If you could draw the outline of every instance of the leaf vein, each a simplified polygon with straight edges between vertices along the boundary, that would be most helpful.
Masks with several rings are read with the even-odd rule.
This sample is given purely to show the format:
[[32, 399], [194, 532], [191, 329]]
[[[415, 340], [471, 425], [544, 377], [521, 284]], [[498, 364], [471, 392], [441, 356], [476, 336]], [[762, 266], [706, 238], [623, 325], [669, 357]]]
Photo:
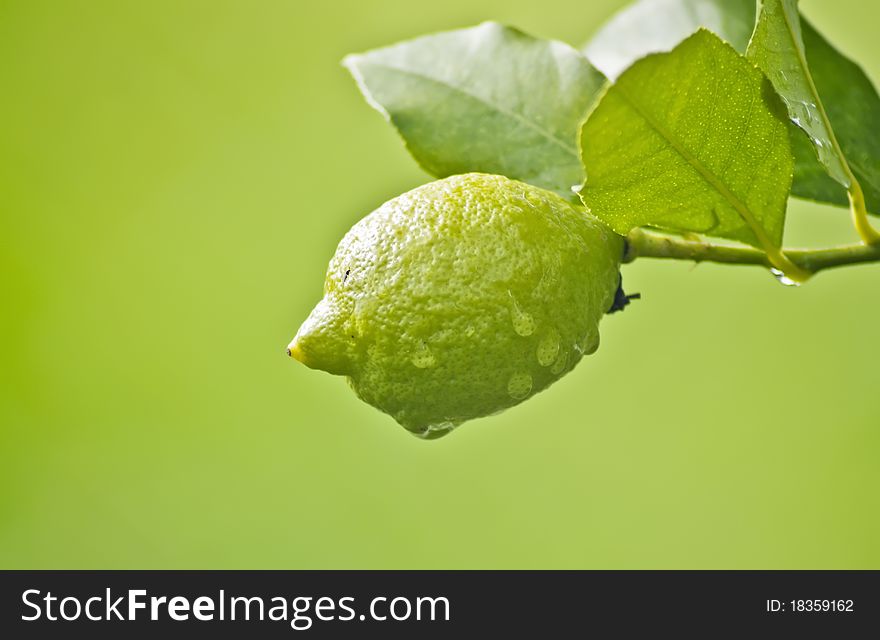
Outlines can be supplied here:
[[567, 143], [552, 132], [542, 127], [521, 114], [493, 102], [479, 95], [457, 86], [417, 71], [406, 69], [385, 63], [370, 62], [370, 64], [389, 70], [394, 71], [440, 85], [470, 98], [486, 106], [532, 130], [539, 134], [550, 142], [561, 148], [579, 161], [580, 157], [574, 143]]
[[726, 200], [732, 205], [738, 214], [752, 231], [760, 243], [768, 253], [775, 248], [762, 225], [758, 221], [750, 208], [735, 195], [719, 176], [718, 176], [694, 155], [690, 153], [683, 143], [653, 117], [622, 87], [618, 84], [615, 88], [626, 103], [659, 135], [666, 140], [681, 157], [714, 189]]
[[[815, 102], [817, 112], [820, 117], [826, 138], [831, 143], [845, 176], [850, 182], [855, 180], [845, 155], [836, 137], [828, 115], [825, 109], [812, 76], [806, 56], [806, 50], [802, 40], [795, 31], [795, 26], [791, 21], [789, 13], [781, 6], [782, 19], [795, 51], [797, 61], [801, 69], [809, 91]], [[809, 133], [807, 128], [800, 122], [795, 123]], [[814, 149], [821, 163], [822, 159], [814, 144]], [[848, 189], [850, 185], [842, 185]], [[834, 173], [829, 170], [829, 174]], [[830, 176], [836, 179], [834, 175]]]

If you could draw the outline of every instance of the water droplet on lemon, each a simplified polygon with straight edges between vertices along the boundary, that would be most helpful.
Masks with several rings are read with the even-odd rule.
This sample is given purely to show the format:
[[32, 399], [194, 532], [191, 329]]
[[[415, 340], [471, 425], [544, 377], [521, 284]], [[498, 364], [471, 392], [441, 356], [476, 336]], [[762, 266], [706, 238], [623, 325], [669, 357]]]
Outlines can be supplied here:
[[535, 322], [531, 315], [515, 308], [513, 315], [513, 327], [515, 332], [520, 336], [527, 337], [533, 334], [535, 330]]
[[598, 331], [588, 331], [579, 341], [576, 348], [583, 355], [590, 355], [594, 353], [598, 350], [600, 340]]
[[551, 367], [551, 373], [557, 376], [562, 373], [565, 368], [567, 364], [568, 358], [568, 354], [564, 352], [558, 355], [558, 357]]
[[560, 344], [558, 335], [555, 330], [551, 330], [539, 341], [536, 351], [537, 360], [542, 367], [550, 367], [556, 360], [559, 352]]
[[525, 372], [517, 372], [511, 376], [507, 386], [508, 394], [513, 398], [518, 400], [523, 399], [528, 396], [531, 391], [533, 383], [531, 375]]
[[533, 334], [536, 328], [534, 318], [529, 314], [523, 311], [514, 297], [512, 293], [508, 290], [508, 294], [512, 301], [513, 306], [511, 312], [512, 322], [515, 333], [523, 337], [527, 337]]
[[440, 423], [431, 424], [419, 429], [410, 431], [410, 433], [420, 439], [431, 440], [442, 438], [452, 432], [457, 426], [456, 424], [450, 421]]

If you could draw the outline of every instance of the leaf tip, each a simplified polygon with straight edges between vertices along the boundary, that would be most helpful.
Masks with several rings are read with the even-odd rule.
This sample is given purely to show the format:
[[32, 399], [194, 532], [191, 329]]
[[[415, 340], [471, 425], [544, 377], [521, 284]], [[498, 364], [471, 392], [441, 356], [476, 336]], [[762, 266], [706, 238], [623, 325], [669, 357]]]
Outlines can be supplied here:
[[340, 61], [340, 65], [347, 70], [353, 74], [354, 74], [359, 60], [363, 57], [362, 54], [346, 54]]

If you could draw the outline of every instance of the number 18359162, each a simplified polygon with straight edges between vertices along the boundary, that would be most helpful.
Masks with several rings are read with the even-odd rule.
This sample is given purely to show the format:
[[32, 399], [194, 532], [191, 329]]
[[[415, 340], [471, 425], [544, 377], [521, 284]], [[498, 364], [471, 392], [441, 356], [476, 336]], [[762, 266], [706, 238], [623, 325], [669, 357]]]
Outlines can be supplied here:
[[785, 612], [808, 613], [812, 612], [825, 613], [850, 613], [854, 611], [854, 601], [850, 599], [838, 599], [834, 600], [824, 599], [796, 599], [784, 601], [775, 599], [768, 599], [766, 602], [766, 612]]

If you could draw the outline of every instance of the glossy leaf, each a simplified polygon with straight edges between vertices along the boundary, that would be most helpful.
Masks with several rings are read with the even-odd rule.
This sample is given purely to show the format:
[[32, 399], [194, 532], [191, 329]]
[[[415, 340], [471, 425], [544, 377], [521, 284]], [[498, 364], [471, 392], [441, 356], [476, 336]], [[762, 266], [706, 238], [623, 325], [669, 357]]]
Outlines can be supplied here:
[[[628, 66], [647, 53], [669, 50], [699, 26], [708, 28], [729, 42], [740, 52], [745, 52], [755, 18], [755, 0], [639, 0], [616, 15], [599, 31], [584, 49], [593, 64], [611, 78], [615, 78]], [[880, 214], [880, 128], [873, 123], [880, 122], [880, 98], [870, 80], [858, 66], [835, 49], [801, 16], [801, 32], [806, 58], [818, 93], [823, 99], [827, 115], [850, 167], [861, 183], [870, 213]], [[796, 159], [792, 195], [799, 197], [844, 206], [848, 204], [845, 188], [831, 178], [819, 161], [809, 139], [796, 125], [792, 125], [792, 147]]]
[[410, 152], [428, 173], [441, 177], [473, 171], [500, 174], [572, 196], [571, 188], [584, 180], [577, 147], [578, 128], [606, 80], [578, 51], [563, 43], [539, 39], [495, 23], [485, 23], [472, 28], [431, 35], [367, 53], [349, 56], [344, 60], [370, 104], [386, 116], [400, 134]]
[[694, 232], [741, 241], [770, 251], [781, 246], [786, 206], [793, 168], [785, 107], [763, 74], [735, 50], [709, 31], [699, 30], [669, 53], [650, 55], [631, 66], [606, 93], [583, 127], [581, 141], [587, 180], [580, 196], [593, 213], [623, 235], [635, 227], [650, 226], [680, 232]]
[[704, 27], [714, 32], [740, 52], [744, 53], [755, 24], [756, 0], [639, 0], [612, 17], [595, 35], [583, 50], [591, 62], [608, 77], [614, 79], [633, 63], [648, 54], [669, 51], [698, 29]]
[[[880, 96], [870, 79], [859, 66], [836, 50], [808, 21], [801, 17], [801, 29], [806, 56], [813, 80], [839, 144], [850, 168], [862, 187], [869, 212], [880, 216]], [[799, 197], [847, 206], [846, 191], [825, 174], [806, 140], [793, 144], [797, 158], [793, 194]]]
[[756, 29], [748, 48], [747, 55], [768, 77], [787, 106], [791, 120], [806, 133], [813, 146], [819, 160], [831, 177], [845, 188], [849, 188], [851, 184], [851, 175], [845, 158], [838, 144], [812, 77], [806, 57], [801, 31], [797, 0], [764, 0]]

